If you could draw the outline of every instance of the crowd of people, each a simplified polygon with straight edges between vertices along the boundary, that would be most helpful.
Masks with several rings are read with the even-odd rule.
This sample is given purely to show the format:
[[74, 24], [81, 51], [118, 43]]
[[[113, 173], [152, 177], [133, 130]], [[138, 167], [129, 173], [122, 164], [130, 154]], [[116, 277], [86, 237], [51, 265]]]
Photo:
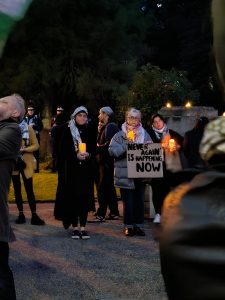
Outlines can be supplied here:
[[[201, 172], [206, 168], [205, 156], [216, 171], [224, 167], [219, 165], [223, 157], [223, 139], [215, 134], [211, 141], [212, 133], [204, 137], [204, 128], [211, 128], [211, 133], [216, 127], [208, 127], [209, 120], [205, 117], [200, 117], [193, 129], [185, 133], [184, 137], [168, 127], [162, 115], [158, 113], [151, 116], [149, 125], [143, 128], [141, 121], [141, 111], [133, 107], [127, 109], [121, 128], [117, 124], [114, 112], [111, 107], [107, 106], [100, 108], [98, 118], [98, 126], [94, 126], [89, 120], [89, 112], [85, 106], [76, 107], [69, 119], [60, 105], [57, 109], [57, 114], [51, 121], [50, 137], [53, 148], [54, 167], [58, 174], [58, 181], [54, 211], [55, 218], [61, 221], [65, 230], [72, 228], [71, 235], [72, 239], [89, 239], [90, 235], [86, 228], [89, 212], [93, 213], [91, 222], [103, 223], [107, 220], [116, 220], [120, 219], [116, 189], [119, 189], [123, 205], [123, 215], [124, 233], [125, 237], [140, 236], [145, 236], [144, 225], [144, 206], [145, 178], [129, 178], [128, 171], [127, 151], [130, 144], [149, 144], [156, 143], [161, 145], [164, 159], [162, 163], [163, 171], [163, 177], [150, 179], [153, 195], [152, 199], [156, 215], [153, 221], [156, 225], [162, 222], [161, 253], [161, 264], [168, 295], [173, 299], [179, 299], [181, 289], [176, 292], [170, 274], [174, 273], [179, 278], [180, 269], [171, 267], [173, 253], [176, 249], [171, 244], [176, 236], [176, 230], [180, 225], [171, 232], [167, 230], [179, 221], [177, 207], [183, 203], [183, 197], [189, 190], [208, 185], [215, 180], [215, 172], [204, 175], [202, 183], [195, 180], [191, 181], [195, 174]], [[21, 96], [14, 94], [0, 99], [0, 170], [2, 174], [0, 184], [1, 197], [0, 208], [0, 247], [2, 255], [0, 257], [0, 279], [3, 275], [3, 288], [0, 292], [3, 296], [10, 289], [11, 299], [15, 299], [15, 292], [12, 273], [8, 265], [9, 243], [15, 239], [9, 223], [7, 200], [11, 178], [14, 188], [16, 205], [19, 213], [15, 223], [22, 224], [27, 221], [23, 210], [23, 202], [21, 190], [21, 178], [23, 181], [31, 214], [31, 225], [45, 225], [45, 221], [40, 218], [36, 211], [36, 202], [33, 187], [33, 176], [38, 167], [36, 153], [39, 148], [40, 140], [40, 131], [43, 125], [39, 116], [35, 114], [33, 106], [29, 105], [25, 116], [25, 104]], [[179, 158], [180, 167], [174, 171], [171, 167], [171, 152], [174, 158]], [[181, 181], [192, 182], [183, 191], [179, 190]], [[96, 210], [94, 190], [95, 184], [97, 189], [98, 209]], [[222, 187], [219, 180], [215, 189], [221, 191]], [[186, 215], [182, 215], [182, 222], [186, 222]], [[178, 197], [180, 202], [171, 205]], [[190, 171], [182, 175], [184, 169]], [[173, 215], [172, 221], [166, 217]], [[200, 156], [200, 146], [203, 154]], [[175, 189], [178, 184], [179, 192]]]

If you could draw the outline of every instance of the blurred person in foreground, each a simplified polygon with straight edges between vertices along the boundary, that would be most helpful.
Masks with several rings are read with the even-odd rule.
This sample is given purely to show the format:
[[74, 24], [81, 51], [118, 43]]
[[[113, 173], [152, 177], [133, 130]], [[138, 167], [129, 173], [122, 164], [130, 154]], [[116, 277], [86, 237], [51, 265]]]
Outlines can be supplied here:
[[141, 112], [134, 108], [129, 108], [126, 112], [125, 121], [122, 125], [122, 130], [115, 134], [111, 141], [109, 148], [109, 152], [111, 156], [115, 158], [115, 186], [120, 188], [121, 196], [123, 201], [124, 207], [123, 205], [124, 211], [123, 215], [124, 221], [124, 232], [125, 236], [135, 236], [133, 235], [145, 236], [145, 233], [143, 229], [144, 225], [144, 194], [145, 184], [142, 178], [128, 178], [127, 165], [127, 159], [126, 155], [128, 143], [137, 143], [141, 144], [146, 143], [152, 143], [151, 138], [142, 126], [141, 121]]
[[119, 219], [119, 214], [117, 197], [116, 192], [114, 185], [114, 180], [113, 176], [114, 168], [114, 160], [109, 154], [108, 150], [110, 142], [115, 133], [119, 131], [117, 124], [115, 122], [115, 116], [113, 110], [107, 106], [100, 109], [98, 119], [99, 119], [98, 128], [96, 158], [96, 162], [99, 176], [97, 184], [97, 190], [99, 207], [96, 213], [96, 217], [92, 222], [104, 222], [107, 211], [107, 207], [109, 207], [109, 214], [107, 218], [111, 220], [115, 220]]
[[225, 231], [225, 140], [225, 118], [219, 118], [209, 123], [206, 127], [200, 147], [201, 156], [208, 166], [207, 170], [195, 176], [190, 182], [182, 184], [168, 194], [164, 202], [162, 217], [162, 231], [160, 237], [160, 247], [161, 269], [169, 299], [176, 300], [188, 300], [192, 299], [205, 300], [225, 299]]
[[18, 123], [23, 119], [25, 111], [24, 105], [24, 101], [21, 96], [14, 94], [0, 99], [0, 299], [8, 299], [12, 300], [16, 298], [13, 275], [8, 263], [9, 257], [9, 247], [8, 243], [15, 240], [15, 238], [9, 222], [9, 215], [7, 202], [12, 172], [19, 152], [21, 141], [21, 132]]
[[64, 228], [67, 229], [72, 225], [72, 239], [89, 239], [90, 235], [86, 230], [86, 226], [88, 213], [91, 209], [94, 184], [93, 164], [93, 160], [95, 153], [95, 140], [92, 129], [88, 123], [88, 112], [87, 108], [83, 106], [79, 106], [74, 111], [69, 122], [63, 125], [60, 130], [61, 134], [61, 138], [59, 142], [59, 146], [57, 159], [58, 175], [58, 183], [54, 213], [55, 218], [62, 221]]

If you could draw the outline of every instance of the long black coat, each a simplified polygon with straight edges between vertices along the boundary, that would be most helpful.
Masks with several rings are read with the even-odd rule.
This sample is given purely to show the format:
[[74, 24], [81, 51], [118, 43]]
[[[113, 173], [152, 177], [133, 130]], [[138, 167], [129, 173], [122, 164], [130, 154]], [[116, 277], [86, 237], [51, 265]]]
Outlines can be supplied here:
[[66, 123], [61, 130], [62, 136], [58, 146], [57, 156], [58, 166], [58, 183], [54, 213], [56, 219], [68, 221], [72, 222], [75, 213], [77, 214], [80, 210], [81, 206], [86, 208], [88, 212], [92, 209], [91, 207], [93, 196], [94, 181], [93, 160], [95, 153], [95, 143], [96, 141], [94, 132], [90, 127], [84, 126], [79, 129], [82, 142], [86, 143], [88, 153], [90, 153], [90, 157], [84, 161], [78, 161], [70, 129]]

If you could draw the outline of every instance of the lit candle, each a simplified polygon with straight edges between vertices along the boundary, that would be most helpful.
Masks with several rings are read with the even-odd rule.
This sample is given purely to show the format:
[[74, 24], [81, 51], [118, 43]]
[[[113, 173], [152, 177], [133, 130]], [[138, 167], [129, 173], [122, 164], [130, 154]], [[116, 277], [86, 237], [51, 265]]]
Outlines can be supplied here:
[[167, 102], [166, 106], [167, 108], [171, 108], [171, 103], [169, 102]]
[[185, 105], [185, 107], [188, 107], [186, 108], [193, 106], [190, 104], [192, 103], [188, 101]]
[[133, 141], [134, 141], [134, 137], [135, 137], [134, 131], [130, 130], [132, 131], [128, 131], [127, 134], [127, 139]]
[[174, 151], [175, 144], [175, 140], [174, 139], [170, 139], [169, 142], [169, 149], [170, 151]]
[[78, 148], [79, 148], [79, 152], [86, 152], [86, 143], [79, 143]]

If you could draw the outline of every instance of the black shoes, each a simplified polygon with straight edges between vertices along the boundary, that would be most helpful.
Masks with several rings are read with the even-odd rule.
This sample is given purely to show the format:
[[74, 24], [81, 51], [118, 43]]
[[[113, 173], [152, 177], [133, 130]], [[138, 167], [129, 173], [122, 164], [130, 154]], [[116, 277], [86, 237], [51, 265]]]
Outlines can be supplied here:
[[125, 227], [124, 232], [125, 236], [134, 236], [134, 232], [133, 228], [131, 228]]
[[139, 227], [134, 227], [134, 231], [135, 235], [140, 236], [145, 236], [146, 235], [144, 231], [144, 230]]
[[101, 216], [97, 216], [91, 221], [95, 223], [100, 223], [105, 222], [105, 218]]
[[90, 239], [90, 235], [85, 231], [84, 230], [80, 231], [78, 230], [74, 230], [71, 237], [73, 238], [71, 239], [84, 239], [82, 240]]
[[84, 231], [80, 231], [80, 238], [86, 240], [86, 239], [90, 239], [90, 238], [89, 234], [85, 231], [83, 230]]
[[72, 233], [72, 237], [71, 235], [72, 239], [80, 239], [80, 232], [78, 230], [74, 230]]
[[41, 219], [40, 218], [37, 214], [38, 213], [32, 213], [31, 224], [34, 225], [45, 225], [45, 221]]
[[24, 214], [21, 212], [20, 212], [16, 220], [15, 221], [16, 224], [22, 224], [26, 223], [26, 220]]
[[119, 220], [119, 215], [113, 214], [109, 214], [106, 218], [106, 220]]
[[135, 235], [140, 236], [144, 236], [146, 235], [144, 231], [144, 230], [139, 227], [130, 228], [126, 227], [125, 226], [124, 232], [125, 236], [133, 236]]

